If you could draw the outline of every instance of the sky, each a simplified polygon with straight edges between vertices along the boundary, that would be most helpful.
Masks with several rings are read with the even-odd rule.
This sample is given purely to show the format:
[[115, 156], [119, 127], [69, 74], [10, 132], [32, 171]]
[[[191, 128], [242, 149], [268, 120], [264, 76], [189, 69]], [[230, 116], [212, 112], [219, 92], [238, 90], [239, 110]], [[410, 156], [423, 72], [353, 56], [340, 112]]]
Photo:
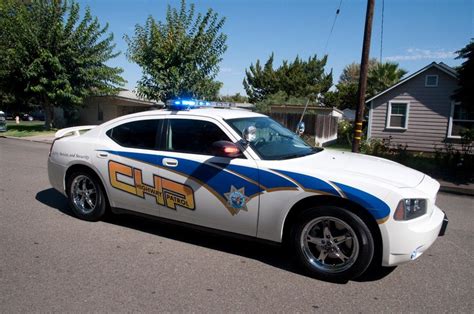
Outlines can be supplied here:
[[[216, 79], [224, 83], [220, 95], [229, 95], [237, 93], [245, 94], [242, 81], [245, 76], [245, 70], [259, 58], [264, 63], [273, 51], [275, 68], [282, 64], [282, 60], [293, 60], [297, 55], [304, 59], [314, 55], [321, 57], [327, 53], [328, 57], [326, 72], [333, 71], [333, 79], [336, 84], [344, 66], [353, 62], [360, 62], [367, 0], [355, 0], [187, 0], [194, 3], [198, 12], [204, 12], [211, 8], [227, 20], [222, 30], [228, 37], [227, 42], [228, 48], [220, 65], [220, 71]], [[474, 0], [375, 0], [375, 5], [370, 56], [379, 59], [382, 46], [382, 61], [390, 61], [399, 63], [400, 67], [412, 73], [432, 62], [443, 62], [451, 66], [458, 66], [463, 61], [455, 59], [455, 52], [465, 46], [474, 35]], [[163, 20], [166, 12], [167, 5], [180, 8], [180, 0], [80, 0], [81, 9], [89, 6], [93, 15], [98, 17], [102, 24], [109, 23], [109, 31], [114, 33], [117, 50], [123, 52], [120, 56], [110, 61], [109, 65], [118, 66], [124, 69], [123, 76], [128, 81], [125, 87], [131, 90], [135, 89], [137, 81], [141, 78], [141, 70], [139, 66], [127, 60], [125, 54], [127, 47], [122, 35], [133, 36], [135, 24], [143, 25], [147, 17], [151, 15], [157, 20]], [[330, 32], [339, 4], [340, 9], [331, 37]], [[383, 10], [383, 37], [381, 31]]]

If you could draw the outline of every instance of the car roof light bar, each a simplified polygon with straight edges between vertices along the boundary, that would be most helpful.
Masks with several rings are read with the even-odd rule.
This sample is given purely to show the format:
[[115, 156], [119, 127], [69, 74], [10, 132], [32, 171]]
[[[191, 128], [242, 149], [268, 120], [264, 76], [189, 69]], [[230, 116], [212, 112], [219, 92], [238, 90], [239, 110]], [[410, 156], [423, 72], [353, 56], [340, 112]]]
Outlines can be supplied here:
[[167, 108], [171, 110], [187, 110], [201, 108], [235, 108], [237, 103], [225, 102], [217, 102], [200, 100], [186, 99], [177, 99], [175, 100], [171, 100], [167, 101]]

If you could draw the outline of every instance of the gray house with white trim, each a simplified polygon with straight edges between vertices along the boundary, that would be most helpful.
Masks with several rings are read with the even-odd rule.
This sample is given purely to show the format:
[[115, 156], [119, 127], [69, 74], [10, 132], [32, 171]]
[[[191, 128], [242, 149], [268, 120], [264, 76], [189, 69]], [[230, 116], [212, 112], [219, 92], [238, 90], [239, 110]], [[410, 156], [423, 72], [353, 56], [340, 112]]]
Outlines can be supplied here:
[[434, 152], [435, 147], [441, 148], [446, 143], [452, 143], [455, 147], [459, 147], [460, 139], [460, 131], [464, 128], [469, 128], [474, 126], [473, 114], [459, 104], [452, 101], [451, 96], [458, 87], [458, 80], [456, 71], [445, 64], [434, 62], [414, 73], [382, 92], [367, 100], [366, 103], [369, 107], [369, 115], [367, 137], [378, 139], [390, 139], [390, 143], [394, 146], [399, 144], [406, 145], [408, 150], [415, 151]]

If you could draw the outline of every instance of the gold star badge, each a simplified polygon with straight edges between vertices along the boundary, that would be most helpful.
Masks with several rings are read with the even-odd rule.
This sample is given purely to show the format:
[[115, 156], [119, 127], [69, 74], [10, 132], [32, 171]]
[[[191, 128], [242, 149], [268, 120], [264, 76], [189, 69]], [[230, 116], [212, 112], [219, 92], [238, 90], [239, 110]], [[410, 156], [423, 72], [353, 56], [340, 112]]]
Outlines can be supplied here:
[[232, 185], [231, 186], [230, 192], [224, 194], [227, 200], [227, 207], [231, 214], [233, 215], [237, 214], [240, 210], [248, 211], [247, 207], [246, 205], [249, 199], [245, 194], [245, 188], [243, 187], [239, 189], [238, 189]]

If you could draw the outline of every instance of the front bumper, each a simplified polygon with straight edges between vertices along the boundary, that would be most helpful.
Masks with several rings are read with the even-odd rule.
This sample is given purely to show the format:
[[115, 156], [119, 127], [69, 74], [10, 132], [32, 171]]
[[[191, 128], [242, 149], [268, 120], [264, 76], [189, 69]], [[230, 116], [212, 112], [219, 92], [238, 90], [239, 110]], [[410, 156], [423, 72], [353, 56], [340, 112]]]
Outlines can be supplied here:
[[392, 220], [386, 223], [382, 230], [382, 236], [387, 240], [384, 244], [384, 251], [382, 263], [383, 266], [393, 266], [405, 263], [416, 259], [424, 253], [434, 242], [438, 237], [445, 234], [448, 222], [447, 217], [443, 211], [433, 204], [433, 209], [429, 217], [422, 217], [409, 221], [396, 221]]

